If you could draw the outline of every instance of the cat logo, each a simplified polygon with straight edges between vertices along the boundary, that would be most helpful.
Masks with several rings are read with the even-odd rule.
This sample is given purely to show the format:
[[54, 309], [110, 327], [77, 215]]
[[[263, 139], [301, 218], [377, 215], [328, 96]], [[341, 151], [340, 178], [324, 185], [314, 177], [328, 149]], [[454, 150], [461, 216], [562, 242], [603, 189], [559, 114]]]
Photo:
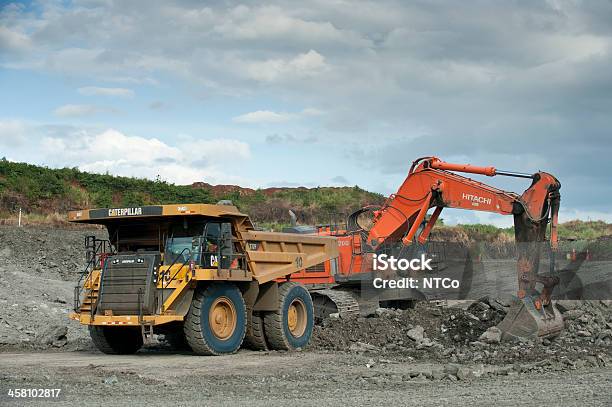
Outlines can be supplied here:
[[216, 255], [211, 255], [210, 258], [210, 263], [212, 267], [218, 267], [218, 256]]

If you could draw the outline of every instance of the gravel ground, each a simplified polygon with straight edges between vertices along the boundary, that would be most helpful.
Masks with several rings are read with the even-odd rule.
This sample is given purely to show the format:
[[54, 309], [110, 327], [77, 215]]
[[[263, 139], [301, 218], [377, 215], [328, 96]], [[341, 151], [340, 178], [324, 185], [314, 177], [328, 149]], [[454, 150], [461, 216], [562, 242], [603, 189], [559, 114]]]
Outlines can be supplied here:
[[[512, 371], [504, 374], [487, 374], [477, 379], [430, 381], [420, 372], [445, 369], [443, 365], [418, 363], [399, 358], [377, 360], [361, 355], [316, 352], [264, 353], [242, 351], [235, 355], [214, 358], [161, 353], [151, 354], [143, 353], [131, 356], [112, 356], [81, 352], [34, 354], [5, 354], [0, 386], [4, 394], [8, 388], [23, 387], [62, 388], [62, 396], [56, 405], [112, 405], [121, 406], [144, 405], [248, 405], [252, 406], [289, 405], [319, 406], [324, 405], [409, 405], [432, 406], [457, 405], [508, 406], [556, 405], [569, 406], [609, 406], [612, 401], [612, 368], [583, 369], [566, 373], [554, 372], [544, 375], [538, 373], [518, 374]], [[46, 400], [13, 400], [5, 405], [48, 405]]]
[[504, 316], [507, 304], [492, 298], [448, 308], [422, 303], [414, 310], [380, 310], [369, 318], [329, 319], [315, 329], [311, 343], [304, 351], [290, 353], [241, 351], [236, 355], [221, 357], [200, 357], [169, 352], [162, 339], [131, 356], [104, 356], [93, 348], [85, 328], [66, 318], [71, 309], [73, 286], [83, 262], [83, 238], [90, 233], [102, 235], [100, 230], [0, 227], [0, 379], [0, 405], [44, 405], [46, 400], [9, 400], [4, 395], [9, 388], [61, 388], [63, 393], [57, 404], [132, 405], [171, 403], [178, 405], [335, 405], [339, 404], [362, 405], [380, 404], [399, 405], [531, 405], [544, 404], [592, 406], [612, 404], [612, 305], [607, 301], [576, 302], [568, 301], [562, 303], [567, 330], [556, 340], [518, 343], [497, 343], [493, 326]]

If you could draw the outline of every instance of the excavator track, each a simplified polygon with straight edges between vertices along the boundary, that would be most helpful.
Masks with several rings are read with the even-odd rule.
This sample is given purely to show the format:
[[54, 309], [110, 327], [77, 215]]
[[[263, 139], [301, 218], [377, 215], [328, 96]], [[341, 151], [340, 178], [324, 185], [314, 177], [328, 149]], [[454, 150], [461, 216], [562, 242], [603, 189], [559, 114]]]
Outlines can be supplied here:
[[338, 313], [341, 318], [347, 318], [359, 316], [360, 312], [360, 308], [359, 303], [351, 291], [335, 289], [322, 289], [311, 292], [315, 314], [315, 321], [319, 323], [333, 313]]

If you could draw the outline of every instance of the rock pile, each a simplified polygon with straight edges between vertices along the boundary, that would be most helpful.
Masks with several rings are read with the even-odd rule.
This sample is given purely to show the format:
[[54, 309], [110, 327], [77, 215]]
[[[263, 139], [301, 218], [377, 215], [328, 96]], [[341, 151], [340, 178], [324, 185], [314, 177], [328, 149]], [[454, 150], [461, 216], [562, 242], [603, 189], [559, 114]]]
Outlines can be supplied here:
[[[511, 374], [532, 371], [565, 370], [591, 366], [602, 366], [612, 361], [612, 305], [602, 301], [580, 303], [571, 309], [563, 308], [566, 322], [566, 331], [557, 338], [532, 341], [514, 342], [501, 342], [501, 332], [496, 326], [506, 314], [506, 304], [487, 297], [479, 300], [465, 310], [460, 308], [441, 308], [425, 303], [419, 303], [415, 309], [379, 312], [367, 318], [325, 320], [322, 326], [316, 326], [310, 346], [314, 349], [340, 351], [389, 357], [407, 358], [411, 360], [434, 361], [441, 364], [456, 364], [474, 366], [483, 366], [487, 374]], [[469, 377], [478, 376], [478, 372], [467, 373], [443, 372], [442, 376]], [[492, 371], [488, 366], [497, 366]]]

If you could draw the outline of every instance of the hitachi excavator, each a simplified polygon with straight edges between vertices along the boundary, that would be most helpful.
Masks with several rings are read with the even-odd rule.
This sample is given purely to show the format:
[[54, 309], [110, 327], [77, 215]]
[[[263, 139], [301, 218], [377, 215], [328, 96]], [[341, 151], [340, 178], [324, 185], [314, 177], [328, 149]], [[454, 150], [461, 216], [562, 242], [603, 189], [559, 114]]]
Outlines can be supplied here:
[[[413, 162], [407, 177], [396, 193], [391, 195], [382, 206], [373, 211], [372, 226], [367, 230], [359, 225], [358, 217], [372, 208], [364, 208], [349, 216], [346, 228], [341, 230], [325, 227], [319, 228], [318, 233], [335, 236], [338, 240], [339, 256], [337, 263], [333, 261], [292, 275], [291, 279], [311, 285], [316, 316], [333, 312], [344, 314], [358, 313], [364, 299], [364, 281], [371, 281], [378, 271], [373, 270], [373, 256], [382, 254], [390, 246], [405, 248], [425, 244], [444, 207], [490, 212], [513, 216], [517, 251], [518, 290], [515, 301], [506, 317], [498, 326], [502, 331], [504, 338], [531, 338], [556, 336], [563, 328], [563, 319], [549, 296], [558, 280], [554, 275], [554, 253], [557, 247], [557, 227], [560, 198], [560, 183], [555, 177], [545, 172], [530, 174], [496, 170], [497, 168], [447, 163], [435, 157], [422, 157]], [[531, 184], [522, 195], [504, 191], [457, 174], [457, 172], [494, 176], [505, 176], [531, 179]], [[546, 240], [547, 225], [550, 225], [551, 273], [539, 273], [540, 251]], [[398, 295], [390, 300], [403, 300]], [[434, 212], [427, 217], [430, 208]]]

